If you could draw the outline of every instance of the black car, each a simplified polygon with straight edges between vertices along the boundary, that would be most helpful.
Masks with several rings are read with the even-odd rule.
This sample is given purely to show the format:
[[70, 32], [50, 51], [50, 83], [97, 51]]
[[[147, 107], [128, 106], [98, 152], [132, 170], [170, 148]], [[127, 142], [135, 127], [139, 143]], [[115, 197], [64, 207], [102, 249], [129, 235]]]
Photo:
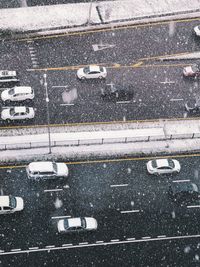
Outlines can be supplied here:
[[112, 84], [108, 84], [105, 86], [106, 87], [101, 89], [101, 94], [102, 98], [108, 101], [115, 101], [113, 102], [122, 101], [128, 101], [132, 100], [134, 95], [132, 86], [130, 85], [125, 86], [123, 85], [117, 85], [110, 83]]
[[175, 201], [186, 201], [192, 199], [198, 199], [199, 195], [199, 190], [197, 185], [196, 184], [189, 181], [185, 181], [181, 182], [173, 182], [169, 187], [169, 194], [173, 199]]
[[186, 111], [190, 113], [195, 113], [200, 112], [200, 100], [198, 99], [192, 99], [186, 103], [185, 106]]

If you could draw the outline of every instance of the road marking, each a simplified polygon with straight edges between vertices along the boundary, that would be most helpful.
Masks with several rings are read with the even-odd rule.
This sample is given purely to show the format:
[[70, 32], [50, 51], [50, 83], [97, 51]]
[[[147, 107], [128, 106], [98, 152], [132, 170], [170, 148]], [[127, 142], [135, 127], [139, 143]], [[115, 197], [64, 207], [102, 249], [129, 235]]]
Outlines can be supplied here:
[[50, 192], [63, 191], [63, 189], [48, 189], [44, 190], [44, 192]]
[[144, 236], [146, 237], [142, 237], [142, 239], [150, 239], [152, 237], [148, 236]]
[[72, 216], [68, 215], [70, 216], [54, 216], [50, 218], [52, 219], [57, 219], [66, 218], [70, 218]]
[[109, 44], [104, 44], [101, 42], [100, 44], [96, 44], [92, 45], [92, 47], [95, 52], [101, 50], [108, 49], [106, 48], [111, 48], [115, 47], [115, 45]]
[[64, 244], [61, 246], [65, 247], [68, 246], [72, 246], [74, 244], [70, 243], [68, 244]]
[[84, 247], [92, 247], [110, 245], [124, 244], [135, 243], [139, 243], [156, 241], [171, 240], [192, 239], [190, 238], [200, 238], [200, 234], [196, 234], [198, 235], [194, 235], [176, 236], [163, 237], [157, 238], [159, 237], [154, 238], [142, 239], [134, 239], [121, 241], [111, 242], [111, 241], [100, 243], [94, 243], [82, 245], [76, 245], [70, 246], [64, 247], [66, 246], [54, 247], [47, 247], [35, 250], [26, 250], [14, 251], [0, 252], [0, 254], [1, 256], [6, 255], [19, 254], [23, 254], [37, 252], [53, 251], [58, 250], [70, 249], [74, 249]]
[[165, 235], [160, 235], [156, 237], [161, 238], [166, 237], [166, 235]]
[[131, 67], [136, 68], [142, 65], [143, 63], [143, 61], [140, 61], [132, 65], [131, 66]]
[[21, 251], [21, 249], [11, 249], [11, 251], [15, 252], [16, 251]]
[[185, 99], [170, 99], [170, 101], [183, 101]]
[[115, 103], [120, 104], [126, 104], [132, 102], [130, 101], [118, 101]]
[[96, 243], [104, 243], [104, 241], [96, 241]]
[[67, 88], [69, 86], [65, 85], [67, 86], [52, 86], [52, 88]]
[[187, 208], [200, 208], [200, 205], [189, 205], [191, 206], [187, 206]]
[[56, 246], [54, 245], [49, 245], [44, 247], [48, 248], [54, 248]]
[[60, 106], [74, 106], [74, 103], [63, 103], [65, 104], [60, 104]]
[[39, 247], [30, 247], [29, 250], [35, 250], [39, 249]]
[[122, 213], [136, 213], [141, 211], [139, 210], [131, 210], [127, 211], [119, 211]]
[[173, 183], [180, 182], [189, 182], [190, 180], [191, 179], [187, 179], [183, 180], [176, 180], [172, 181]]
[[120, 240], [118, 239], [113, 239], [109, 241], [113, 242], [118, 242]]
[[159, 83], [166, 84], [174, 84], [176, 82], [174, 81], [163, 81], [165, 82], [161, 82]]
[[125, 240], [132, 241], [130, 240], [135, 240], [135, 238], [128, 238]]
[[81, 242], [83, 243], [79, 243], [79, 245], [85, 245], [89, 243], [87, 242]]
[[118, 184], [114, 185], [110, 185], [110, 187], [124, 187], [130, 185], [128, 184]]

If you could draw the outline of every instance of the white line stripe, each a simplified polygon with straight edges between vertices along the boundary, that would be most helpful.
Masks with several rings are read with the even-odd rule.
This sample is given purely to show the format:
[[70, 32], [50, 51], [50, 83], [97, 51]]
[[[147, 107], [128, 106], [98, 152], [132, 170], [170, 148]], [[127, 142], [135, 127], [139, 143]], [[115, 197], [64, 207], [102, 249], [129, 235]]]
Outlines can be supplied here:
[[105, 241], [96, 241], [96, 243], [103, 243]]
[[56, 246], [54, 245], [48, 245], [50, 246], [46, 246], [46, 248], [54, 248]]
[[183, 99], [170, 99], [170, 101], [183, 101]]
[[65, 104], [60, 104], [60, 106], [74, 106], [74, 103], [67, 103]]
[[72, 244], [70, 243], [68, 244], [62, 244], [63, 247], [66, 246], [64, 247], [68, 246], [72, 246]]
[[114, 239], [109, 241], [113, 242], [118, 242], [120, 240], [118, 239]]
[[34, 250], [39, 249], [39, 247], [30, 247], [29, 250]]
[[119, 211], [122, 213], [131, 213], [140, 212], [140, 210], [132, 210], [128, 211]]
[[0, 253], [3, 253], [4, 251], [5, 250], [0, 250]]
[[110, 187], [122, 187], [130, 185], [128, 184], [118, 184], [114, 185], [110, 185]]
[[127, 238], [128, 241], [135, 240], [135, 238]]
[[89, 243], [87, 242], [81, 242], [83, 243], [79, 243], [79, 245], [85, 245]]
[[47, 189], [43, 191], [46, 192], [50, 192], [59, 191], [63, 191], [63, 189]]
[[147, 237], [142, 237], [142, 239], [150, 239], [152, 237], [149, 236], [145, 236]]
[[[91, 247], [109, 245], [124, 244], [133, 243], [137, 243], [148, 242], [164, 240], [176, 240], [185, 239], [196, 238], [200, 238], [200, 234], [196, 234], [198, 235], [192, 235], [178, 236], [174, 236], [158, 238], [143, 239], [135, 240], [127, 240], [115, 242], [114, 242], [94, 243], [85, 245], [82, 247]], [[52, 251], [56, 250], [71, 249], [79, 248], [82, 246], [78, 245], [73, 245], [75, 246], [64, 247], [60, 246], [60, 247], [47, 248], [43, 248], [36, 250], [30, 250], [12, 251], [0, 253], [0, 255], [4, 255], [21, 254], [33, 252], [38, 252], [38, 251], [42, 252], [52, 250]]]
[[187, 206], [187, 208], [200, 208], [200, 205], [190, 205], [192, 206]]
[[51, 219], [55, 219], [64, 218], [70, 218], [72, 216], [68, 215], [70, 216], [57, 216], [51, 217]]
[[165, 235], [160, 235], [156, 237], [161, 238], [166, 237], [166, 235]]
[[129, 101], [119, 101], [115, 103], [119, 104], [126, 104], [131, 102]]
[[21, 249], [11, 249], [11, 251], [14, 251], [12, 252], [17, 251], [21, 251]]
[[187, 179], [185, 180], [176, 180], [172, 181], [173, 183], [180, 182], [187, 182], [191, 180]]
[[52, 86], [52, 88], [67, 88], [69, 86]]

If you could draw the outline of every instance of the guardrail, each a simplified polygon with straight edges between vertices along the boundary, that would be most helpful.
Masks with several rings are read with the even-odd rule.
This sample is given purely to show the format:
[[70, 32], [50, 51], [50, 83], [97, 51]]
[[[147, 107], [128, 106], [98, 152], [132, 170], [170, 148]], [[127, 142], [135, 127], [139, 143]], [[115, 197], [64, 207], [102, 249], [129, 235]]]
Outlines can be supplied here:
[[[159, 141], [163, 141], [179, 139], [189, 139], [200, 138], [200, 133], [190, 133], [188, 134], [176, 134], [166, 135], [162, 134], [150, 136], [150, 135], [146, 136], [126, 137], [108, 138], [98, 138], [94, 139], [88, 138], [88, 139], [66, 140], [52, 140], [51, 143], [51, 147], [71, 146], [90, 145], [99, 145], [117, 143], [123, 143], [140, 142]], [[48, 147], [49, 145], [48, 138], [47, 141], [36, 142], [36, 141], [31, 142], [13, 143], [8, 144], [4, 143], [5, 144], [0, 144], [0, 150], [7, 150], [22, 149], [26, 149], [39, 148]]]

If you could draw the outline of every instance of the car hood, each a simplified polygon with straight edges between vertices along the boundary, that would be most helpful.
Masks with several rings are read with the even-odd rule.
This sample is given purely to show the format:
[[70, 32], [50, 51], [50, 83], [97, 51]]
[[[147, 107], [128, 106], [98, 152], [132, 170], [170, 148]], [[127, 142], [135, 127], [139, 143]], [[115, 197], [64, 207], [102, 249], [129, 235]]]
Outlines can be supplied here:
[[16, 209], [14, 210], [19, 211], [24, 209], [24, 202], [22, 198], [20, 197], [16, 197], [16, 203], [17, 201]]
[[86, 225], [86, 229], [90, 229], [88, 230], [93, 229], [97, 229], [97, 223], [96, 219], [88, 217], [85, 217]]
[[2, 110], [1, 113], [1, 117], [3, 118], [6, 117], [4, 118], [10, 117], [10, 113], [8, 108], [6, 108]]
[[65, 231], [64, 222], [63, 218], [62, 220], [59, 220], [57, 224], [57, 227], [59, 232], [64, 231]]
[[191, 66], [188, 66], [184, 68], [185, 72], [192, 74], [194, 73]]
[[64, 163], [57, 163], [57, 168], [58, 176], [68, 176], [68, 168], [66, 164]]
[[179, 161], [175, 160], [173, 160], [175, 165], [175, 169], [180, 171], [181, 167]]
[[84, 76], [85, 75], [83, 71], [83, 68], [79, 68], [81, 69], [78, 69], [77, 74], [79, 76]]
[[4, 101], [8, 99], [10, 99], [8, 92], [8, 90], [4, 90], [1, 94], [1, 99]]

